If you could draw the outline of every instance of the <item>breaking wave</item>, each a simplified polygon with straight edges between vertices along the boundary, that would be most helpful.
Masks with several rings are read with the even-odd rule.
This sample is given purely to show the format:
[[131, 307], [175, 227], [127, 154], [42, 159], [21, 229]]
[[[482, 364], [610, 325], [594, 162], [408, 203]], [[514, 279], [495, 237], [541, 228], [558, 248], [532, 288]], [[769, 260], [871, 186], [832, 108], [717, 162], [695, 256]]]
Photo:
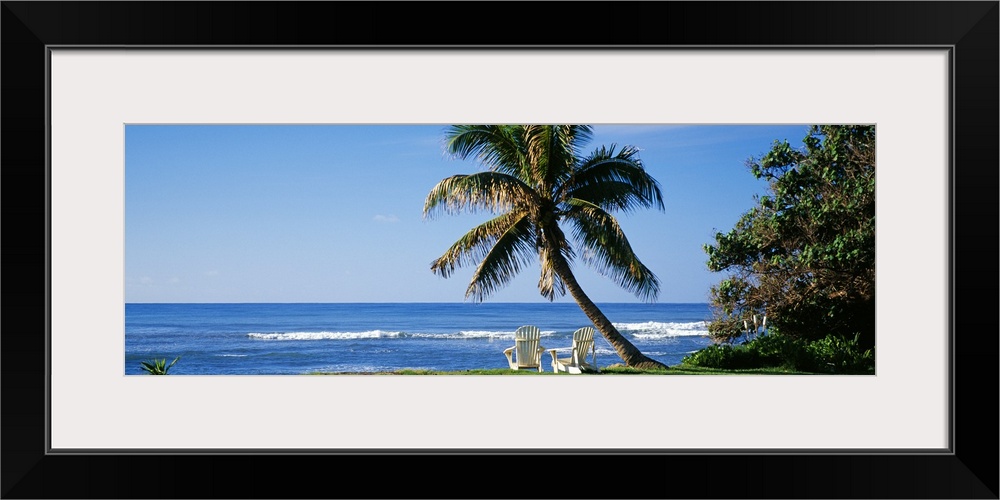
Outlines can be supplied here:
[[345, 340], [363, 339], [386, 338], [394, 338], [406, 336], [401, 332], [396, 332], [377, 330], [372, 331], [356, 332], [292, 332], [270, 333], [248, 333], [247, 336], [254, 339], [265, 340]]
[[660, 322], [648, 321], [650, 322], [630, 323], [616, 323], [615, 326], [623, 333], [627, 333], [636, 339], [651, 340], [661, 339], [670, 337], [689, 336], [704, 336], [708, 335], [707, 325], [705, 321], [687, 322]]

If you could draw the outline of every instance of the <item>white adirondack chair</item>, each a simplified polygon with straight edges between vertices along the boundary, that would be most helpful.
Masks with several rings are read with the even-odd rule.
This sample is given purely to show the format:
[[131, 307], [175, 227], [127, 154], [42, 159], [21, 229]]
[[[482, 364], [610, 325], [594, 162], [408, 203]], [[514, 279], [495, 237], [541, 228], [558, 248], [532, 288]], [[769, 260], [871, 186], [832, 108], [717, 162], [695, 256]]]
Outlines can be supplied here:
[[[594, 341], [594, 327], [584, 327], [574, 331], [572, 347], [548, 349], [552, 359], [552, 367], [554, 372], [565, 372], [575, 374], [581, 374], [584, 370], [591, 371], [599, 371], [596, 361], [596, 349]], [[559, 357], [558, 351], [570, 351], [569, 357]], [[586, 359], [589, 354], [590, 362]]]
[[539, 372], [543, 371], [541, 360], [542, 353], [546, 350], [540, 343], [541, 332], [537, 326], [525, 325], [518, 328], [515, 332], [515, 346], [503, 350], [506, 357], [510, 368], [514, 370], [525, 368], [536, 368]]

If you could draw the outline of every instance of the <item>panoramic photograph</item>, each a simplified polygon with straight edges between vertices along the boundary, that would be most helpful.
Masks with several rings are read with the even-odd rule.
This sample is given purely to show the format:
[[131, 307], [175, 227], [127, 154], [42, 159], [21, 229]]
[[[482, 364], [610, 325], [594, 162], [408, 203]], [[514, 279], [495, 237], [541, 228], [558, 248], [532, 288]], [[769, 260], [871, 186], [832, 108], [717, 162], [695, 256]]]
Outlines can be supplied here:
[[875, 125], [828, 124], [360, 125], [131, 124], [125, 126], [124, 205], [124, 374], [130, 375], [875, 375]]

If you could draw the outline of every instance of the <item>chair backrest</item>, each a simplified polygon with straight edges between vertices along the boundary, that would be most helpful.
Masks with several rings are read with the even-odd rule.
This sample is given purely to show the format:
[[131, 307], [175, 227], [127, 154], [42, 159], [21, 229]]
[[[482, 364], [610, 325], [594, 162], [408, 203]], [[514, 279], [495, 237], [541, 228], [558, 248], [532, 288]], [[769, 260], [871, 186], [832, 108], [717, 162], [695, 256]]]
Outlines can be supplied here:
[[593, 327], [582, 327], [574, 332], [573, 337], [573, 347], [577, 348], [577, 352], [581, 360], [590, 352], [594, 344], [594, 334], [595, 332]]
[[515, 344], [516, 362], [519, 367], [536, 367], [540, 365], [541, 359], [541, 350], [539, 349], [541, 332], [537, 326], [526, 325], [518, 328], [515, 332]]

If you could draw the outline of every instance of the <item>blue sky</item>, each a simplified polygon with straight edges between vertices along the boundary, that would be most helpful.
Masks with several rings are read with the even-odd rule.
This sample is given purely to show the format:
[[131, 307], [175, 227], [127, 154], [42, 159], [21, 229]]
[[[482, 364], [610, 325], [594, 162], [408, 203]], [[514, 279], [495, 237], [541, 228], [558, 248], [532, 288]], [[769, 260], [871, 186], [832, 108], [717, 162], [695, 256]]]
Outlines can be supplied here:
[[[426, 220], [421, 213], [427, 192], [446, 176], [483, 170], [475, 161], [450, 158], [443, 149], [444, 125], [127, 125], [125, 131], [125, 302], [462, 302], [473, 268], [462, 268], [447, 280], [431, 273], [430, 265], [450, 244], [490, 214], [441, 215]], [[800, 147], [807, 125], [594, 125], [595, 136], [587, 149], [613, 144], [637, 146], [648, 172], [661, 183], [666, 209], [616, 214], [638, 257], [661, 279], [660, 303], [708, 302], [709, 289], [724, 277], [708, 271], [702, 245], [712, 242], [715, 231], [726, 232], [768, 187], [749, 173], [744, 160], [767, 152], [774, 140], [787, 140]], [[579, 262], [573, 270], [584, 289], [595, 302], [638, 302], [635, 297]], [[489, 302], [545, 302], [537, 290], [538, 268], [526, 268], [509, 286], [490, 297]]]

